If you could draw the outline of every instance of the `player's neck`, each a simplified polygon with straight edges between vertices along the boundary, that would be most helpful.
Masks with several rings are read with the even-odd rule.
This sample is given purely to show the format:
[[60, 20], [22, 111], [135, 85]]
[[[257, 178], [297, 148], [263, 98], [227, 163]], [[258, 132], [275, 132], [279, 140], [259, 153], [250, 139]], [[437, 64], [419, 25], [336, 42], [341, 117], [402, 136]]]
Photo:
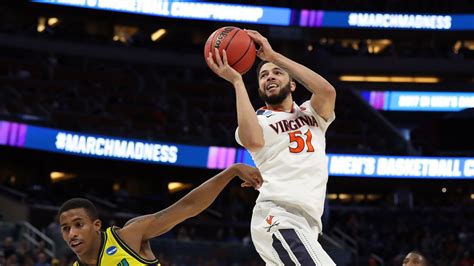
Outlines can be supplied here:
[[278, 111], [287, 112], [291, 112], [293, 106], [293, 102], [292, 97], [287, 97], [286, 99], [281, 102], [282, 103], [272, 105], [267, 103], [266, 104], [268, 110]]

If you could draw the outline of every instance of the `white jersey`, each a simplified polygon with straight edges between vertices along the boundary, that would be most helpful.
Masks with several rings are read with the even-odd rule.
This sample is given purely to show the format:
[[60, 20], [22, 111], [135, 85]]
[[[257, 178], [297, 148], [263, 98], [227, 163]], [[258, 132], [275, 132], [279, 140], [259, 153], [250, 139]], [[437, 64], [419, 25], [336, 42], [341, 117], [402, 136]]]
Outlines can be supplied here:
[[[264, 180], [257, 202], [270, 201], [277, 203], [279, 202], [296, 207], [304, 211], [316, 220], [322, 231], [321, 217], [323, 213], [328, 177], [328, 167], [325, 149], [325, 133], [328, 127], [335, 118], [334, 112], [328, 121], [318, 115], [311, 105], [309, 100], [299, 106], [294, 102], [291, 112], [276, 111], [261, 109], [257, 111], [257, 117], [263, 132], [265, 144], [259, 151], [250, 153]], [[236, 134], [236, 140], [241, 145], [237, 129]]]

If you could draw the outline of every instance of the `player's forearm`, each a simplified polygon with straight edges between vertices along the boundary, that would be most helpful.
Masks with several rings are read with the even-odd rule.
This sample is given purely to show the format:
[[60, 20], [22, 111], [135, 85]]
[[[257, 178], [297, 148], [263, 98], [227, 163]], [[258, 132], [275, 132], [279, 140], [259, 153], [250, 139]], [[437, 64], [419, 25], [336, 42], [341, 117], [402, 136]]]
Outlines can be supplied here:
[[256, 114], [254, 109], [251, 103], [248, 95], [246, 89], [242, 80], [234, 82], [234, 84], [236, 95], [237, 119], [238, 121], [238, 131], [239, 137], [241, 142], [244, 147], [251, 151], [259, 149], [264, 145], [263, 133], [260, 125], [258, 122]]
[[185, 196], [178, 202], [177, 202], [184, 211], [189, 214], [189, 217], [193, 217], [200, 213], [211, 205], [217, 197], [231, 180], [237, 175], [236, 169], [232, 166], [213, 177], [194, 189]]
[[279, 53], [275, 53], [275, 54], [272, 58], [272, 62], [287, 71], [289, 74], [291, 76], [306, 88], [313, 94], [326, 94], [330, 96], [335, 95], [335, 90], [333, 86], [323, 77], [307, 67], [292, 60]]
[[194, 189], [181, 199], [169, 207], [156, 213], [140, 216], [129, 221], [120, 234], [123, 239], [127, 239], [129, 244], [132, 243], [136, 245], [140, 244], [142, 240], [146, 240], [160, 235], [168, 231], [181, 222], [200, 213], [211, 204], [225, 187], [237, 174], [237, 170], [232, 166], [218, 174]]

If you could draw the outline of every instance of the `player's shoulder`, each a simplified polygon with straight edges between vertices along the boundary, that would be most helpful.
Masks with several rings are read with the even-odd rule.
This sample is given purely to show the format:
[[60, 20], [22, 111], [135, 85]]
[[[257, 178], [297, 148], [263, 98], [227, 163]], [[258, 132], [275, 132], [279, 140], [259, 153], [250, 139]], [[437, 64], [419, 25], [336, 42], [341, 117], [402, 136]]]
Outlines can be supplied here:
[[299, 110], [301, 112], [307, 115], [317, 115], [317, 113], [314, 109], [309, 100], [306, 101], [302, 103], [297, 107]]
[[299, 105], [299, 108], [302, 110], [307, 110], [311, 108], [312, 108], [310, 100], [308, 100], [304, 102]]
[[116, 231], [118, 231], [116, 230], [120, 228], [113, 226], [109, 226], [111, 227], [107, 227], [104, 232], [107, 234], [112, 234], [112, 230]]
[[119, 238], [119, 233], [120, 229], [119, 227], [111, 226], [112, 227], [107, 227], [106, 230], [101, 232], [104, 239], [104, 241], [108, 242], [109, 241], [114, 241], [114, 239]]

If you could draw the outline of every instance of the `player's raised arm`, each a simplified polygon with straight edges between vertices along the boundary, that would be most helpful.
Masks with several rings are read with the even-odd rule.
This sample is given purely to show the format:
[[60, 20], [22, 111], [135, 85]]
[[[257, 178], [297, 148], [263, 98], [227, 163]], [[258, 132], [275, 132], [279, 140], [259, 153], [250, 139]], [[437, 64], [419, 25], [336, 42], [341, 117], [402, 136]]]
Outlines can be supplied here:
[[238, 126], [238, 132], [241, 143], [245, 148], [251, 151], [255, 151], [264, 146], [264, 142], [262, 129], [257, 119], [254, 108], [251, 103], [244, 83], [241, 74], [228, 65], [226, 51], [224, 50], [221, 56], [216, 48], [215, 53], [216, 61], [214, 62], [210, 53], [208, 56], [208, 64], [212, 71], [224, 79], [232, 83], [235, 89]]
[[312, 93], [311, 104], [317, 113], [326, 120], [330, 118], [334, 110], [335, 105], [336, 93], [335, 89], [328, 81], [318, 74], [305, 66], [298, 63], [274, 51], [266, 38], [256, 31], [252, 30], [246, 30], [249, 35], [260, 47], [256, 55], [261, 59], [265, 61], [271, 62], [285, 70], [291, 76], [295, 79]]
[[133, 250], [139, 250], [142, 241], [158, 236], [168, 231], [181, 222], [200, 213], [209, 206], [232, 179], [237, 176], [244, 181], [241, 187], [253, 187], [258, 190], [263, 181], [258, 169], [244, 164], [235, 164], [213, 177], [194, 189], [181, 199], [169, 207], [156, 213], [142, 216], [135, 218], [119, 231], [120, 236]]

